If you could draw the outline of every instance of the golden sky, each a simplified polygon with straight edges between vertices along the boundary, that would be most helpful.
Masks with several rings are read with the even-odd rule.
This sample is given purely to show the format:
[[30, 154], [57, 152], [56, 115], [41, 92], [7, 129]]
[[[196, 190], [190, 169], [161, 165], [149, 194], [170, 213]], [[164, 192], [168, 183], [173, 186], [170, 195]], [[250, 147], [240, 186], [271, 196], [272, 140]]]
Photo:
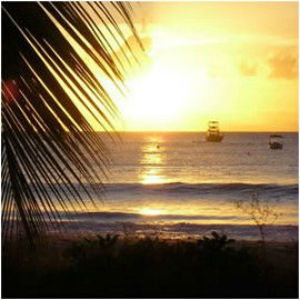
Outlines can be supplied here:
[[[223, 131], [298, 131], [298, 4], [294, 2], [144, 2], [135, 5], [134, 21], [145, 44], [148, 60], [142, 61], [142, 65], [129, 75], [126, 81], [130, 91], [126, 100], [113, 95], [121, 111], [122, 121], [117, 124], [117, 129], [132, 131], [199, 131], [206, 130], [208, 120], [218, 120]], [[133, 40], [129, 37], [129, 43]]]

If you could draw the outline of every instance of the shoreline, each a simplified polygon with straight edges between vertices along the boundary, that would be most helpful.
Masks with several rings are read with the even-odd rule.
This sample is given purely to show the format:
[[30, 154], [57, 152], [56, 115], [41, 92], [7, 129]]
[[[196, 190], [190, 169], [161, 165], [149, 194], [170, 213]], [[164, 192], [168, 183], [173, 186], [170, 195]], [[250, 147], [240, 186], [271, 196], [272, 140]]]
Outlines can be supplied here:
[[[120, 243], [145, 241], [146, 240], [157, 241], [166, 243], [171, 245], [178, 243], [189, 243], [194, 244], [203, 239], [204, 235], [201, 238], [197, 237], [193, 237], [173, 238], [156, 235], [122, 235], [110, 233], [106, 234], [102, 234], [84, 233], [65, 234], [61, 233], [62, 234], [50, 234], [42, 238], [42, 244], [46, 242], [47, 245], [49, 245], [60, 248], [61, 250], [75, 243], [80, 243], [89, 240], [94, 241], [100, 238], [106, 238], [108, 235], [112, 238], [116, 237]], [[288, 252], [293, 248], [298, 247], [298, 240], [280, 241], [270, 240], [266, 240], [263, 242], [260, 240], [233, 239], [234, 242], [229, 246], [238, 250], [244, 247], [254, 250], [254, 251], [262, 247], [264, 247], [271, 251], [279, 251]], [[211, 238], [211, 230], [205, 237]], [[232, 237], [225, 235], [228, 239], [232, 239]]]
[[[67, 234], [74, 236], [79, 235], [85, 235], [96, 236], [97, 234], [104, 235], [108, 234], [124, 236], [148, 237], [157, 237], [165, 239], [198, 239], [208, 234], [212, 231], [216, 231], [229, 237], [238, 240], [252, 241], [254, 242], [260, 240], [259, 230], [256, 225], [249, 224], [201, 224], [184, 222], [170, 223], [164, 223], [136, 222], [101, 222], [94, 220], [88, 221], [79, 221], [74, 223], [70, 222], [65, 222], [64, 224]], [[298, 236], [299, 230], [298, 225], [267, 225], [265, 228], [266, 240], [268, 241], [281, 242], [298, 241]], [[55, 234], [56, 232], [51, 232]]]

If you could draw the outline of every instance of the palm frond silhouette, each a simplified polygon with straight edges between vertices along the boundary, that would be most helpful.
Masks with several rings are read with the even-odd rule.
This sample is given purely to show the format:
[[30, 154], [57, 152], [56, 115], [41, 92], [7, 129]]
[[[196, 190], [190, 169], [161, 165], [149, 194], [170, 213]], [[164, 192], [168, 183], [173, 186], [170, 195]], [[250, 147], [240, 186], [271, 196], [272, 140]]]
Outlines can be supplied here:
[[[118, 115], [117, 108], [104, 83], [109, 81], [120, 93], [124, 92], [124, 78], [127, 70], [133, 62], [138, 60], [127, 41], [120, 24], [125, 24], [139, 44], [143, 49], [131, 19], [132, 8], [129, 3], [121, 2], [2, 2], [2, 122], [1, 133], [2, 153], [1, 157], [2, 167], [2, 237], [4, 241], [12, 238], [21, 231], [30, 242], [52, 226], [57, 227], [62, 213], [68, 214], [71, 210], [82, 209], [87, 206], [86, 199], [93, 203], [93, 194], [102, 195], [101, 179], [106, 176], [109, 160], [108, 151], [99, 135], [93, 134], [91, 118], [104, 130], [114, 130], [113, 121]], [[117, 52], [113, 49], [117, 47], [122, 48]]]

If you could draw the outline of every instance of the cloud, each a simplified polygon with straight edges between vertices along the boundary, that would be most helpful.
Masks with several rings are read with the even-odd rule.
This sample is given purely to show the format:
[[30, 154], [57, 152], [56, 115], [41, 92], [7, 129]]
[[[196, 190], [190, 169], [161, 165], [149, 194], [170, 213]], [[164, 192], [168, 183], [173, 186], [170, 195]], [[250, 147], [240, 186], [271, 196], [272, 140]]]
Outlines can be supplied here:
[[298, 60], [296, 56], [288, 53], [281, 53], [283, 52], [270, 56], [267, 62], [270, 69], [269, 78], [274, 78], [293, 79], [297, 78], [298, 74]]
[[240, 73], [244, 76], [256, 76], [258, 72], [258, 68], [257, 64], [248, 62], [249, 61], [242, 61], [239, 65], [239, 69]]

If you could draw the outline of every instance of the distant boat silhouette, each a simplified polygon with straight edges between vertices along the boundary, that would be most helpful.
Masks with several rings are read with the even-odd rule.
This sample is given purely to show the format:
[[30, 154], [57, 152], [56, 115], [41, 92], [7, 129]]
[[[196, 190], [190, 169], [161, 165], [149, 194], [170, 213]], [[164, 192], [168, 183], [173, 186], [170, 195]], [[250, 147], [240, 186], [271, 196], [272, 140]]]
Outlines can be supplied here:
[[208, 129], [206, 137], [206, 141], [209, 142], [221, 142], [223, 139], [224, 135], [220, 133], [219, 126], [219, 125], [218, 121], [209, 121], [208, 124]]
[[283, 148], [282, 137], [283, 136], [279, 135], [273, 134], [275, 135], [270, 135], [269, 139], [269, 143], [270, 149], [275, 150], [279, 150], [277, 149], [281, 150]]

